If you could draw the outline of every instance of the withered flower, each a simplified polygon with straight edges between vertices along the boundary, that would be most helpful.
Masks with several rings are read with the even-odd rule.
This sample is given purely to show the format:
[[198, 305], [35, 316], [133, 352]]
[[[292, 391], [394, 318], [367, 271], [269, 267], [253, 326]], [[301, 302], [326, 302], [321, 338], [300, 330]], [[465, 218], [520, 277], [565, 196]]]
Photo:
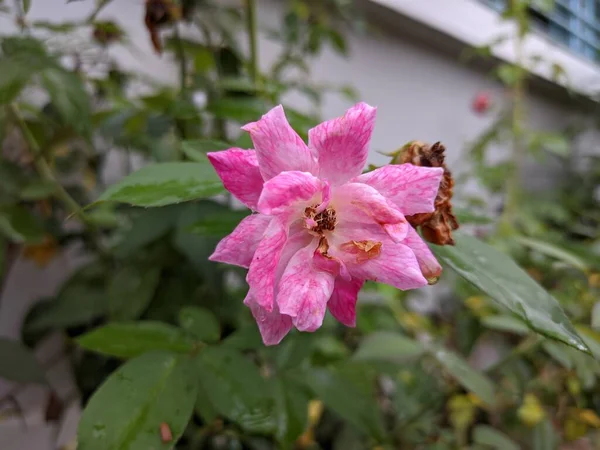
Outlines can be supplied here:
[[435, 211], [431, 213], [424, 213], [407, 216], [409, 223], [415, 227], [420, 226], [424, 239], [438, 245], [454, 245], [452, 231], [460, 227], [453, 213], [451, 203], [453, 192], [454, 181], [450, 172], [444, 162], [445, 157], [444, 153], [445, 148], [439, 141], [431, 146], [419, 141], [413, 141], [401, 149], [393, 158], [392, 164], [399, 164], [410, 163], [417, 166], [428, 167], [442, 167], [445, 171], [435, 201]]
[[181, 6], [174, 0], [146, 0], [145, 24], [150, 34], [150, 37], [154, 48], [157, 53], [162, 53], [162, 42], [159, 33], [159, 29], [164, 26], [176, 22], [181, 16]]

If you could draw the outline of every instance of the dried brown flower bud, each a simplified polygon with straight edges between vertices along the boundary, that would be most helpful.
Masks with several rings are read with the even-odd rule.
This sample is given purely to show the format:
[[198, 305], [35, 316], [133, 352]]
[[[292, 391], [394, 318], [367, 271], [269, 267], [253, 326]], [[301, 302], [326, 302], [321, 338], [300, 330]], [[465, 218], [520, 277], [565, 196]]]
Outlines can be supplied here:
[[425, 240], [438, 245], [455, 245], [452, 236], [452, 231], [460, 227], [452, 211], [452, 198], [454, 182], [450, 172], [444, 162], [445, 157], [444, 153], [445, 148], [439, 141], [431, 146], [419, 141], [413, 141], [402, 148], [393, 158], [392, 164], [399, 164], [410, 163], [414, 165], [426, 167], [441, 167], [445, 170], [435, 202], [435, 211], [431, 213], [424, 213], [408, 216], [407, 219], [412, 226], [420, 227]]
[[181, 6], [174, 0], [146, 0], [145, 24], [149, 32], [153, 46], [157, 53], [162, 53], [162, 43], [159, 34], [159, 29], [165, 25], [171, 24], [180, 19], [181, 15]]

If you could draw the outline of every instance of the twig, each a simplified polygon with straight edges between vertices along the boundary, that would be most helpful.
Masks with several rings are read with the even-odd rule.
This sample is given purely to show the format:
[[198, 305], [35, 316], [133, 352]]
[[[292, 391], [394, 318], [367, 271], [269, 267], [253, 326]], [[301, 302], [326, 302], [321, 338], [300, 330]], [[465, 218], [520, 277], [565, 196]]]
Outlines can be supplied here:
[[105, 7], [113, 0], [101, 0], [98, 4], [95, 9], [90, 15], [87, 19], [87, 23], [91, 23], [95, 21], [97, 17], [104, 7]]
[[27, 125], [17, 105], [13, 103], [8, 106], [10, 112], [13, 116], [17, 124], [33, 155], [34, 164], [37, 171], [41, 178], [53, 185], [55, 195], [65, 206], [68, 211], [79, 219], [88, 229], [91, 232], [95, 249], [104, 255], [106, 253], [101, 245], [96, 226], [87, 217], [80, 206], [71, 196], [60, 183], [55, 176], [52, 170], [43, 156], [40, 146]]

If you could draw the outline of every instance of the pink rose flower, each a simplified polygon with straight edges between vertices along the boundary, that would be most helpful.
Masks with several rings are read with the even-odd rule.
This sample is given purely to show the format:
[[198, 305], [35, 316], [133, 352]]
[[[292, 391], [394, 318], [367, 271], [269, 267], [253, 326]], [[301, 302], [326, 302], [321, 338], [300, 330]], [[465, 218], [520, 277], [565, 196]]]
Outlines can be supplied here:
[[443, 172], [442, 168], [417, 167], [411, 164], [389, 165], [361, 175], [367, 159], [377, 109], [361, 102], [347, 111], [344, 116], [325, 122], [310, 130], [308, 147], [289, 124], [281, 106], [275, 107], [259, 120], [243, 127], [251, 136], [255, 150], [232, 149], [207, 154], [227, 190], [256, 213], [244, 219], [231, 234], [221, 241], [209, 259], [248, 268], [247, 281], [250, 289], [244, 302], [251, 310], [266, 345], [277, 345], [293, 326], [302, 331], [313, 332], [321, 326], [327, 309], [345, 326], [355, 327], [357, 294], [366, 280], [386, 283], [403, 290], [418, 288], [428, 284], [427, 278], [438, 278], [442, 269], [428, 247], [406, 220], [405, 215], [432, 212]]

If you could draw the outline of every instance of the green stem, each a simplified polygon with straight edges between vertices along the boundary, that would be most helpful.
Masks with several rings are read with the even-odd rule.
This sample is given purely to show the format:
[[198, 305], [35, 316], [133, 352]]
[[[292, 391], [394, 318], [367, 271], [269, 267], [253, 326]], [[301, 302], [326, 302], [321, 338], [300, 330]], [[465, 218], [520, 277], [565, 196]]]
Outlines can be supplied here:
[[246, 8], [247, 30], [250, 47], [250, 59], [249, 63], [250, 75], [255, 87], [258, 87], [260, 75], [259, 70], [258, 54], [257, 35], [256, 5], [256, 0], [246, 0]]
[[56, 197], [64, 204], [66, 208], [72, 215], [77, 217], [92, 233], [94, 238], [94, 247], [101, 253], [105, 253], [101, 245], [96, 226], [90, 222], [80, 206], [70, 195], [60, 183], [54, 174], [51, 168], [43, 156], [41, 148], [25, 121], [17, 105], [11, 103], [9, 110], [15, 119], [17, 124], [33, 155], [33, 159], [36, 170], [42, 179], [53, 185]]
[[[175, 33], [174, 33], [176, 45], [176, 52], [179, 65], [180, 99], [185, 99], [187, 91], [187, 61], [184, 47], [181, 38], [178, 26], [175, 24]], [[187, 139], [187, 133], [185, 120], [176, 119], [176, 128], [181, 139]]]
[[[521, 183], [521, 172], [525, 157], [526, 147], [523, 141], [523, 126], [526, 116], [524, 111], [526, 71], [523, 65], [523, 50], [525, 34], [519, 31], [515, 43], [515, 78], [512, 88], [512, 102], [511, 123], [512, 139], [511, 172], [507, 181], [505, 203], [500, 223], [500, 230], [502, 234], [510, 234], [514, 229], [520, 201]], [[516, 15], [515, 19], [519, 28], [521, 23], [527, 19], [525, 9], [519, 4], [519, 0], [513, 0], [513, 9]]]
[[90, 23], [94, 22], [98, 15], [102, 10], [105, 7], [113, 0], [101, 0], [97, 5], [93, 12], [88, 17], [86, 21]]

